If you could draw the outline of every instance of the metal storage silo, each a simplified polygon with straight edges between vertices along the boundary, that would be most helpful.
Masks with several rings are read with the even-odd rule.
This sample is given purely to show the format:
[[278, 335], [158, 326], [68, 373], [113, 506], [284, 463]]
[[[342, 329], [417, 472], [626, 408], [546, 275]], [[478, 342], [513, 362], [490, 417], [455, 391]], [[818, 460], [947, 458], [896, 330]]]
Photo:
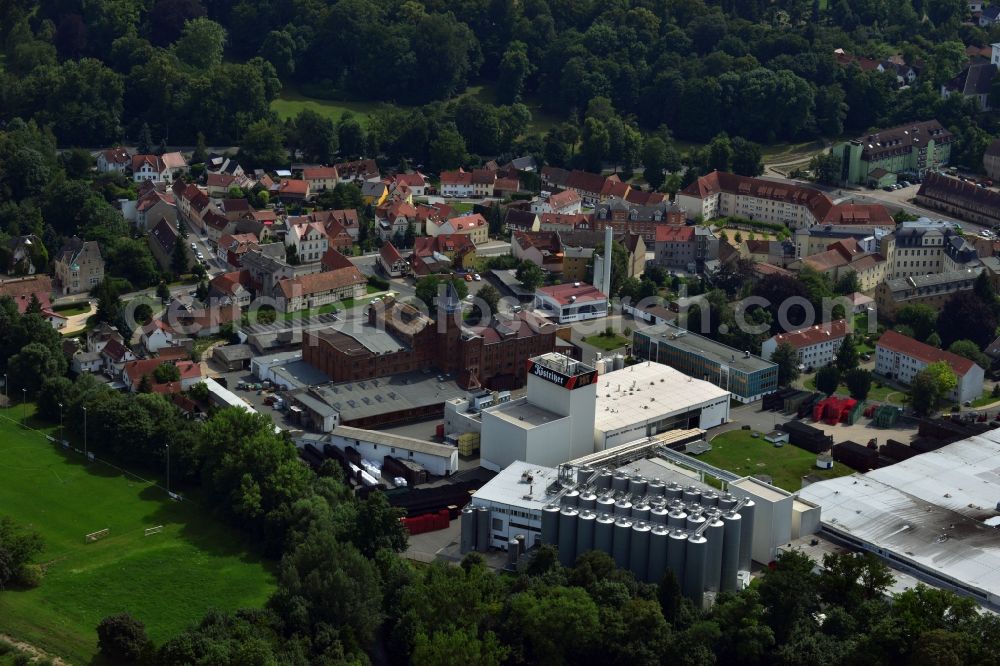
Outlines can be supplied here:
[[724, 536], [722, 556], [722, 564], [720, 576], [720, 592], [737, 592], [738, 584], [739, 554], [741, 541], [741, 515], [730, 512], [723, 516], [724, 530]]
[[600, 551], [609, 555], [613, 555], [613, 541], [614, 517], [609, 514], [602, 514], [597, 517], [596, 521], [594, 539], [594, 550]]
[[487, 552], [491, 546], [490, 537], [490, 510], [485, 507], [479, 507], [477, 513], [476, 521], [477, 531], [476, 547], [479, 552]]
[[617, 492], [623, 492], [627, 491], [629, 480], [628, 475], [622, 472], [615, 472], [612, 478], [611, 485], [612, 489]]
[[689, 531], [697, 530], [702, 524], [706, 522], [706, 518], [700, 513], [688, 513], [686, 520], [686, 529]]
[[628, 568], [630, 560], [630, 544], [632, 521], [624, 517], [619, 517], [614, 524], [614, 529], [613, 550], [612, 554], [616, 564], [620, 568]]
[[572, 566], [576, 558], [575, 546], [576, 547], [578, 517], [579, 513], [575, 507], [564, 507], [559, 514], [559, 534], [558, 543], [559, 559], [563, 566], [568, 567]]
[[613, 514], [615, 502], [613, 495], [605, 495], [598, 498], [595, 511], [599, 514], [605, 513]]
[[656, 506], [651, 509], [650, 514], [650, 521], [655, 524], [663, 525], [667, 525], [668, 509], [663, 506]]
[[461, 513], [461, 521], [460, 552], [464, 554], [475, 550], [477, 537], [476, 519], [477, 513], [472, 507], [464, 507]]
[[585, 509], [596, 510], [597, 497], [593, 492], [586, 490], [579, 495], [577, 506], [581, 509]]
[[560, 506], [553, 504], [549, 504], [542, 509], [541, 522], [541, 529], [540, 540], [542, 544], [558, 545], [559, 523], [559, 518]]
[[675, 529], [670, 532], [667, 545], [667, 567], [673, 571], [679, 585], [683, 585], [683, 579], [685, 571], [686, 548], [687, 542], [687, 533], [679, 529]]
[[706, 588], [713, 591], [718, 591], [720, 584], [720, 575], [722, 563], [722, 555], [724, 543], [724, 522], [714, 515], [708, 522], [708, 529], [703, 533], [708, 542], [708, 553], [706, 565]]
[[724, 513], [732, 510], [736, 503], [736, 498], [728, 493], [719, 496], [718, 506]]
[[576, 468], [576, 484], [581, 485], [586, 484], [591, 477], [594, 473], [594, 469], [588, 466]]
[[599, 490], [605, 490], [610, 489], [613, 475], [611, 470], [605, 468], [601, 470], [596, 479], [596, 488]]
[[706, 572], [708, 549], [708, 543], [704, 536], [697, 535], [691, 535], [687, 541], [685, 560], [685, 573], [682, 584], [682, 588], [684, 595], [691, 599], [697, 609], [701, 609], [703, 605], [706, 576]]
[[623, 354], [616, 354], [613, 358], [613, 366], [615, 371], [624, 369], [625, 365], [625, 360]]
[[751, 566], [752, 548], [754, 526], [755, 504], [752, 500], [747, 500], [745, 504], [740, 508], [739, 513], [741, 517], [741, 533], [739, 554], [739, 570], [749, 571]]
[[655, 478], [650, 480], [647, 487], [647, 495], [653, 498], [659, 498], [664, 496], [666, 486], [659, 478]]
[[597, 515], [591, 510], [584, 509], [580, 511], [577, 523], [576, 545], [575, 550], [577, 558], [584, 553], [594, 549], [594, 539]]
[[667, 552], [669, 536], [668, 528], [660, 523], [652, 526], [649, 551], [647, 572], [645, 578], [646, 581], [652, 583], [658, 583], [664, 574], [667, 564]]
[[679, 509], [674, 509], [669, 512], [667, 519], [667, 523], [670, 528], [682, 529], [686, 527], [687, 523], [686, 521], [687, 517], [687, 513]]
[[520, 544], [516, 538], [511, 538], [508, 542], [508, 565], [513, 568], [516, 568], [519, 558], [519, 554]]
[[651, 533], [651, 526], [646, 522], [640, 521], [633, 524], [630, 547], [629, 568], [638, 580], [642, 581], [646, 579], [648, 571], [649, 552]]
[[644, 477], [636, 475], [629, 480], [628, 492], [636, 498], [641, 497], [645, 495], [648, 484]]
[[718, 502], [718, 494], [711, 490], [707, 490], [702, 492], [700, 502], [704, 507], [713, 507], [717, 506]]
[[675, 482], [670, 482], [665, 489], [665, 495], [669, 498], [674, 499], [678, 499], [682, 497], [682, 490], [679, 484]]
[[627, 517], [631, 516], [632, 504], [628, 499], [623, 498], [614, 503], [614, 515], [622, 517]]
[[563, 507], [578, 507], [578, 500], [580, 496], [580, 492], [575, 489], [571, 489], [563, 495], [560, 502]]
[[649, 504], [640, 501], [633, 506], [631, 516], [633, 520], [640, 521], [649, 522], [651, 509]]
[[681, 497], [685, 504], [690, 505], [700, 503], [700, 491], [696, 488], [692, 486], [688, 486], [682, 490]]

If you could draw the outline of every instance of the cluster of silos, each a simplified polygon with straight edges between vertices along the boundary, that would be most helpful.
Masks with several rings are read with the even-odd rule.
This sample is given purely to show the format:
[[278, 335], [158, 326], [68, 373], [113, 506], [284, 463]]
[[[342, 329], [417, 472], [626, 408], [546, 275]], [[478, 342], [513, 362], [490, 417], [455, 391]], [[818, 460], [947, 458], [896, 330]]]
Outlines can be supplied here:
[[657, 583], [668, 569], [673, 571], [685, 595], [700, 604], [706, 591], [721, 592], [738, 590], [738, 570], [749, 570], [755, 504], [713, 490], [688, 487], [607, 470], [588, 473], [591, 483], [567, 490], [553, 503], [542, 508], [540, 541], [558, 547], [560, 563], [571, 567], [579, 555], [593, 549], [610, 554], [617, 566], [630, 570], [640, 580]]
[[460, 553], [464, 554], [473, 551], [485, 552], [490, 549], [490, 510], [485, 507], [475, 507], [470, 505], [462, 510], [461, 517]]

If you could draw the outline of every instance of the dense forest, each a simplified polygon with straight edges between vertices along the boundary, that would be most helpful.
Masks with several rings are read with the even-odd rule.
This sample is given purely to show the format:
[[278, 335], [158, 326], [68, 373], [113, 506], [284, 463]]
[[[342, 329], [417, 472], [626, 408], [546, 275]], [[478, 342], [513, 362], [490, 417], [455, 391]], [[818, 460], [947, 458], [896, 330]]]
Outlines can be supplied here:
[[86, 409], [92, 452], [147, 474], [163, 468], [165, 443], [170, 443], [171, 478], [178, 490], [199, 498], [218, 518], [239, 527], [263, 552], [277, 560], [277, 589], [263, 607], [211, 612], [184, 632], [157, 645], [149, 643], [141, 618], [122, 614], [105, 618], [97, 629], [101, 651], [114, 662], [166, 666], [327, 665], [410, 663], [422, 666], [528, 664], [686, 665], [993, 664], [1000, 623], [995, 614], [981, 614], [974, 601], [922, 586], [891, 596], [892, 573], [875, 557], [849, 554], [827, 556], [820, 574], [810, 559], [796, 552], [783, 556], [743, 592], [720, 595], [709, 610], [696, 609], [683, 596], [671, 573], [656, 584], [638, 582], [604, 553], [585, 553], [569, 568], [560, 566], [556, 550], [544, 546], [524, 559], [517, 572], [499, 573], [486, 568], [479, 554], [469, 554], [460, 565], [413, 565], [399, 555], [408, 542], [398, 516], [381, 492], [361, 501], [350, 492], [337, 465], [329, 461], [316, 472], [301, 464], [287, 435], [275, 433], [270, 418], [233, 409], [212, 410], [205, 421], [188, 421], [164, 395], [110, 391], [89, 375], [67, 379], [58, 336], [37, 313], [19, 314], [10, 299], [0, 299], [0, 372], [9, 372], [37, 403], [39, 417], [54, 423], [63, 415], [67, 429], [80, 430]]
[[[983, 46], [1000, 39], [1000, 30], [984, 31], [967, 21], [968, 5], [962, 0], [834, 0], [821, 10], [819, 0], [636, 0], [614, 3], [598, 0], [472, 0], [393, 3], [386, 0], [295, 1], [233, 0], [13, 0], [0, 4], [5, 73], [0, 82], [0, 119], [30, 118], [51, 127], [60, 144], [98, 146], [138, 136], [146, 123], [157, 140], [192, 146], [199, 131], [215, 146], [260, 139], [262, 122], [290, 134], [270, 112], [270, 103], [289, 85], [312, 97], [386, 102], [373, 116], [365, 152], [447, 168], [479, 156], [521, 151], [545, 156], [550, 163], [590, 166], [672, 162], [670, 138], [704, 143], [722, 133], [760, 143], [828, 138], [934, 115], [959, 134], [956, 161], [975, 166], [996, 124], [995, 117], [978, 114], [972, 101], [956, 96], [942, 101], [938, 88], [966, 65], [965, 45]], [[899, 54], [920, 73], [914, 84], [899, 91], [895, 73], [838, 65], [833, 50], [879, 59]], [[559, 120], [543, 138], [525, 138], [527, 104]], [[458, 96], [472, 82], [489, 84], [499, 106]], [[643, 140], [662, 140], [668, 150], [665, 157], [658, 143], [644, 151]]]

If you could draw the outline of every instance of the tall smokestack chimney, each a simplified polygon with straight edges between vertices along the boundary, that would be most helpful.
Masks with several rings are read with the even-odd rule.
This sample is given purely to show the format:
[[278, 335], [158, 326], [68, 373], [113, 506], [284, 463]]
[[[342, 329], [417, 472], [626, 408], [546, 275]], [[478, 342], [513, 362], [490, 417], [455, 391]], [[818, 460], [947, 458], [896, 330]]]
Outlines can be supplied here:
[[611, 286], [611, 271], [613, 244], [613, 231], [611, 226], [607, 225], [605, 231], [604, 249], [605, 247], [603, 271], [602, 290], [609, 298], [611, 296], [610, 292]]

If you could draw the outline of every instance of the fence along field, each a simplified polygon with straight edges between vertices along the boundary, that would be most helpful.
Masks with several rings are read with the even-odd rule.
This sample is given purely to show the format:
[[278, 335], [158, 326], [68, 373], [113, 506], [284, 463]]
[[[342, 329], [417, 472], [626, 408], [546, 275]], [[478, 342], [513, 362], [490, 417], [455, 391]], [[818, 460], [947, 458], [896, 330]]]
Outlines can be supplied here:
[[[39, 560], [46, 572], [40, 586], [30, 590], [9, 589], [0, 592], [0, 632], [24, 640], [73, 663], [89, 663], [96, 653], [96, 625], [104, 616], [128, 610], [145, 622], [153, 640], [159, 643], [200, 619], [209, 608], [230, 609], [261, 606], [274, 589], [273, 564], [250, 552], [240, 534], [221, 524], [193, 500], [173, 501], [157, 485], [130, 477], [98, 461], [83, 465], [83, 455], [46, 439], [47, 434], [58, 434], [58, 429], [39, 425], [39, 430], [26, 430], [11, 419], [22, 417], [20, 407], [0, 411], [0, 513], [41, 532], [46, 546]], [[91, 541], [86, 538], [103, 533], [104, 537]]]

